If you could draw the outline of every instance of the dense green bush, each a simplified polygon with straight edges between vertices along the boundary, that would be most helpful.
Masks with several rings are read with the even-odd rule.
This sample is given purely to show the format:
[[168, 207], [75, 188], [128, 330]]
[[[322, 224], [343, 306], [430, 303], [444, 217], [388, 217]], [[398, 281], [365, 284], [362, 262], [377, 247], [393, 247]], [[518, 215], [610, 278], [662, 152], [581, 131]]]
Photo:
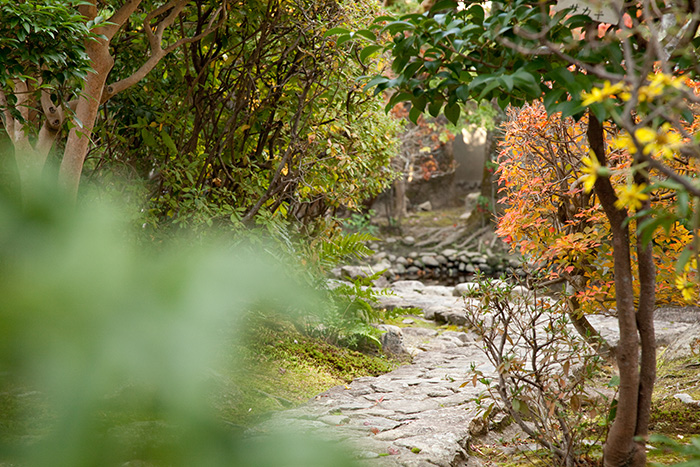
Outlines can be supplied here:
[[[219, 224], [231, 226], [274, 225], [273, 232], [285, 228], [289, 221], [311, 224], [319, 217], [343, 207], [354, 209], [389, 185], [394, 175], [388, 163], [397, 150], [396, 135], [400, 123], [384, 113], [381, 96], [371, 97], [362, 91], [358, 77], [375, 71], [347, 58], [356, 52], [352, 44], [338, 44], [323, 34], [336, 25], [356, 26], [368, 22], [378, 6], [367, 0], [356, 2], [330, 0], [281, 2], [277, 0], [259, 0], [250, 2], [234, 2], [225, 28], [163, 59], [158, 71], [148, 76], [141, 87], [134, 87], [112, 99], [106, 106], [97, 147], [92, 153], [89, 166], [99, 174], [109, 171], [121, 171], [149, 181], [151, 196], [146, 222], [152, 229], [162, 230], [174, 225], [198, 228]], [[123, 54], [113, 73], [129, 75], [135, 62]], [[138, 40], [137, 24], [125, 31], [122, 41]]]

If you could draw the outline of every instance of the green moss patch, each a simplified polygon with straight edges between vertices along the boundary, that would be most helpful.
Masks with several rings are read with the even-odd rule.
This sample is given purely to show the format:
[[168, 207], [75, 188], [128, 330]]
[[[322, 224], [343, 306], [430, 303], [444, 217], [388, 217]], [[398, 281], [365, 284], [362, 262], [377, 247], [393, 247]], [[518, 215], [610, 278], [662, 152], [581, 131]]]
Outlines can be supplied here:
[[263, 323], [251, 327], [246, 336], [245, 344], [232, 346], [230, 356], [231, 361], [237, 363], [230, 373], [219, 378], [221, 385], [215, 404], [226, 421], [231, 425], [245, 427], [252, 425], [269, 412], [290, 408], [301, 404], [322, 392], [338, 385], [344, 385], [359, 377], [383, 374], [396, 368], [399, 363], [379, 355], [367, 355], [348, 349], [334, 346], [320, 339], [303, 335], [292, 326], [279, 323]]

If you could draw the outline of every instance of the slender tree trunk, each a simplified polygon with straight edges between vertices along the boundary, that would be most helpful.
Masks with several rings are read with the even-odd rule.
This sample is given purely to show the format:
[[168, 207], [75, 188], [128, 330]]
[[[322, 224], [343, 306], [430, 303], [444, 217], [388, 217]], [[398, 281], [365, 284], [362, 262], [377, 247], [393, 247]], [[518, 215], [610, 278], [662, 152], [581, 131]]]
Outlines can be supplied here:
[[76, 196], [85, 159], [88, 152], [90, 139], [98, 113], [107, 77], [113, 66], [114, 62], [109, 52], [109, 42], [103, 39], [87, 41], [86, 47], [88, 55], [91, 59], [94, 72], [88, 74], [82, 94], [78, 102], [75, 116], [77, 120], [69, 133], [59, 173], [59, 183], [65, 187], [69, 192]]
[[[627, 212], [614, 206], [617, 196], [608, 177], [598, 177], [595, 184], [596, 191], [611, 226], [612, 236], [617, 310], [620, 338], [616, 354], [620, 377], [617, 413], [604, 448], [604, 467], [644, 467], [646, 463], [644, 444], [635, 442], [634, 437], [641, 433], [646, 433], [653, 377], [649, 380], [648, 368], [640, 372], [638, 319], [643, 326], [642, 337], [643, 352], [642, 363], [644, 367], [655, 361], [653, 338], [653, 323], [649, 327], [649, 322], [653, 316], [655, 276], [650, 248], [642, 249], [640, 260], [640, 273], [644, 274], [640, 299], [640, 315], [635, 312], [629, 229], [626, 223]], [[604, 131], [602, 125], [593, 114], [589, 112], [589, 125], [587, 133], [590, 146], [601, 165], [607, 165], [604, 143]]]

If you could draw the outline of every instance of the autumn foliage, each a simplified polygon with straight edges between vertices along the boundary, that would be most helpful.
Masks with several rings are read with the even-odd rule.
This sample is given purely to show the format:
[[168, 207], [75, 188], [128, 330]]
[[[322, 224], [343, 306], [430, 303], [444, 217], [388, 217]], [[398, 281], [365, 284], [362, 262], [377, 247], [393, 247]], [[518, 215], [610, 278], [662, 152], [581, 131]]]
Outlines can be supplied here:
[[[562, 279], [571, 286], [582, 309], [587, 312], [608, 310], [616, 304], [610, 226], [594, 192], [586, 193], [584, 186], [587, 168], [582, 161], [590, 156], [586, 131], [588, 124], [585, 117], [576, 122], [571, 118], [562, 119], [558, 113], [548, 117], [543, 103], [536, 101], [519, 109], [510, 108], [508, 121], [504, 124], [505, 135], [499, 155], [498, 175], [505, 212], [499, 219], [497, 233], [516, 250], [545, 270], [551, 280]], [[674, 222], [665, 229], [657, 229], [652, 241], [657, 271], [657, 299], [659, 303], [678, 303], [696, 296], [696, 289], [678, 289], [675, 265], [679, 255], [692, 241], [692, 234], [682, 223]], [[630, 186], [625, 178], [631, 163], [631, 157], [626, 148], [611, 144], [618, 135], [611, 124], [605, 130], [611, 178], [619, 197], [624, 195]], [[670, 191], [657, 190], [648, 194], [663, 208], [670, 209], [676, 199]], [[678, 156], [672, 163], [687, 171], [697, 171], [697, 166]], [[697, 120], [686, 128], [691, 135], [697, 131]], [[636, 294], [640, 285], [636, 276], [634, 285]]]

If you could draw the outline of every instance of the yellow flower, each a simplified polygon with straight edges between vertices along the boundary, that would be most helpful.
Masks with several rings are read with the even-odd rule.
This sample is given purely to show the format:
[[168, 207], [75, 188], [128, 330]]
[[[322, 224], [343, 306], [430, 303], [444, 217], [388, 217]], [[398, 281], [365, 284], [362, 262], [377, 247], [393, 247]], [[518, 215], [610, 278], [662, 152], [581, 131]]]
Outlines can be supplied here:
[[641, 143], [645, 145], [651, 143], [649, 142], [655, 141], [657, 135], [655, 131], [648, 127], [642, 127], [635, 130], [635, 136], [639, 141]]
[[684, 300], [690, 303], [693, 299], [695, 294], [695, 285], [688, 278], [687, 274], [684, 273], [683, 275], [676, 277], [676, 281], [675, 279], [677, 289], [680, 290]]
[[666, 122], [661, 127], [657, 135], [654, 152], [658, 154], [665, 159], [667, 160], [671, 160], [683, 143], [682, 136], [671, 128], [670, 123]]
[[584, 99], [582, 102], [582, 106], [588, 106], [594, 103], [601, 102], [607, 97], [601, 92], [601, 90], [597, 88], [593, 88], [590, 93], [582, 92], [582, 96]]
[[615, 203], [615, 206], [619, 209], [623, 209], [628, 208], [638, 210], [642, 207], [644, 201], [650, 197], [642, 191], [646, 188], [645, 184], [638, 185], [634, 184], [630, 184], [621, 188], [621, 190]]
[[628, 133], [622, 131], [619, 135], [612, 140], [611, 145], [614, 149], [620, 149], [628, 151], [631, 154], [635, 154], [637, 151], [634, 142]]
[[650, 73], [647, 78], [650, 82], [650, 85], [655, 87], [662, 86], [664, 87], [669, 86], [678, 89], [684, 84], [685, 77], [679, 76], [675, 77], [671, 75], [663, 73]]
[[581, 106], [588, 106], [594, 103], [601, 102], [611, 97], [613, 97], [617, 94], [626, 89], [626, 88], [622, 82], [618, 82], [613, 85], [607, 79], [604, 83], [603, 88], [593, 88], [590, 93], [582, 92], [583, 101]]
[[655, 142], [657, 137], [657, 133], [652, 129], [648, 127], [642, 127], [635, 130], [635, 137], [644, 148], [643, 153], [648, 154], [652, 151], [653, 147], [650, 143]]
[[582, 162], [583, 166], [581, 170], [584, 174], [582, 177], [582, 179], [584, 186], [584, 192], [589, 193], [593, 188], [598, 175], [598, 172], [601, 166], [596, 157], [593, 151], [589, 151], [589, 156], [582, 157]]

